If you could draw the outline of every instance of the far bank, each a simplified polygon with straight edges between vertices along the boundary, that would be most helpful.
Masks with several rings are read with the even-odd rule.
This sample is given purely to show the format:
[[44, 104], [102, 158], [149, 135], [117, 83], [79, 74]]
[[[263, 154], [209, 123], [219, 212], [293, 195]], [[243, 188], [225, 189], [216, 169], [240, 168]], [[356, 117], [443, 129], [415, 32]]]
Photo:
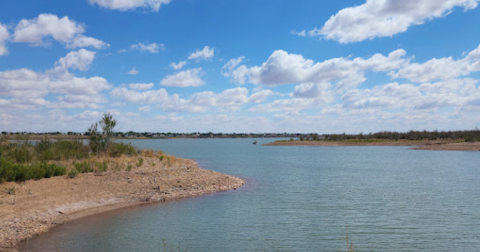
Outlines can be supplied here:
[[372, 140], [368, 141], [362, 140], [354, 141], [356, 140], [338, 141], [328, 141], [324, 140], [318, 141], [304, 141], [295, 140], [291, 141], [277, 141], [265, 144], [262, 146], [329, 146], [333, 147], [338, 146], [411, 146], [416, 150], [428, 150], [463, 151], [480, 151], [480, 142], [463, 142], [452, 140], [400, 140], [396, 141], [380, 140]]

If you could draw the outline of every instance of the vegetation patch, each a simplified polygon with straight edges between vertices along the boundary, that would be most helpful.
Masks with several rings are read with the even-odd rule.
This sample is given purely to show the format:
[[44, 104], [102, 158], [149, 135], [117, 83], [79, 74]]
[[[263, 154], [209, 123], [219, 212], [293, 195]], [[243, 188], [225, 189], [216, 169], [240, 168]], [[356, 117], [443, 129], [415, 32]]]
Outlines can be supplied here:
[[9, 161], [2, 157], [0, 157], [0, 182], [21, 182], [32, 179], [37, 180], [44, 178], [48, 178], [57, 176], [61, 176], [66, 174], [66, 168], [54, 164], [50, 164], [45, 162], [38, 162], [34, 164], [29, 165], [16, 163]]
[[[67, 175], [71, 178], [75, 178], [79, 174], [93, 172], [105, 172], [110, 168], [115, 171], [121, 170], [120, 164], [116, 161], [111, 163], [109, 158], [119, 158], [122, 156], [128, 156], [132, 157], [137, 155], [137, 150], [130, 144], [111, 142], [113, 129], [116, 125], [116, 122], [110, 114], [105, 114], [100, 122], [96, 123], [89, 128], [90, 140], [87, 144], [81, 140], [59, 140], [53, 141], [45, 138], [35, 144], [27, 140], [17, 143], [10, 143], [2, 140], [0, 143], [0, 183], [5, 182], [20, 182], [32, 179], [37, 180], [44, 178]], [[143, 163], [143, 159], [139, 158], [140, 167]], [[147, 155], [155, 156], [153, 151]], [[99, 125], [103, 131], [97, 130]]]

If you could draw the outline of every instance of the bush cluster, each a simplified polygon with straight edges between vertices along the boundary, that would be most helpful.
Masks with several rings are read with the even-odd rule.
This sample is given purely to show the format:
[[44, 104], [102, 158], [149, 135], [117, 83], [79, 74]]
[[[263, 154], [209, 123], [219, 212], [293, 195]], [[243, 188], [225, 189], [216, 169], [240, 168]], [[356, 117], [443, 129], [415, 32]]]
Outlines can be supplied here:
[[120, 143], [111, 143], [107, 152], [107, 155], [111, 157], [119, 157], [122, 155], [132, 156], [136, 154], [136, 149], [129, 143], [130, 144]]
[[[87, 160], [93, 152], [91, 151], [90, 146], [82, 141], [76, 140], [63, 141], [61, 140], [55, 141], [43, 140], [36, 143], [35, 145], [30, 142], [20, 143], [13, 143], [0, 145], [0, 183], [4, 181], [15, 181], [19, 182], [31, 179], [36, 179], [47, 178], [66, 174], [66, 168], [47, 163], [50, 161], [75, 160]], [[105, 172], [108, 168], [108, 162], [92, 162], [84, 161], [74, 163], [75, 169], [70, 170], [68, 174], [69, 178], [74, 178], [78, 173], [99, 172]], [[123, 155], [131, 156], [136, 155], [137, 151], [131, 144], [119, 143], [111, 143], [105, 156], [115, 157], [119, 157]]]
[[28, 165], [16, 163], [9, 161], [2, 157], [0, 157], [0, 181], [14, 182], [20, 182], [32, 179], [37, 180], [44, 178], [48, 178], [57, 176], [61, 176], [66, 174], [66, 168], [53, 164], [49, 164], [45, 162], [38, 162], [34, 164]]
[[[46, 139], [40, 141], [34, 144], [28, 141], [28, 134], [24, 143], [9, 143], [6, 139], [2, 137], [0, 143], [0, 183], [4, 181], [15, 181], [19, 182], [31, 179], [36, 179], [47, 178], [66, 174], [66, 168], [47, 163], [49, 161], [59, 161], [74, 160], [74, 168], [69, 171], [68, 176], [72, 178], [76, 177], [78, 173], [99, 172], [105, 172], [108, 168], [108, 162], [88, 161], [79, 162], [79, 160], [86, 160], [92, 155], [98, 155], [115, 158], [123, 155], [132, 156], [137, 154], [137, 150], [130, 144], [112, 142], [113, 130], [118, 122], [108, 113], [103, 116], [101, 121], [92, 125], [89, 129], [90, 140], [88, 144], [80, 140], [61, 140], [53, 141]], [[120, 170], [120, 166], [116, 161], [111, 168], [113, 170]], [[144, 162], [140, 157], [139, 161], [140, 167]]]
[[76, 163], [74, 164], [75, 170], [79, 173], [99, 172], [106, 172], [108, 169], [108, 163], [105, 159], [103, 162], [94, 161], [90, 161], [84, 160], [86, 161]]

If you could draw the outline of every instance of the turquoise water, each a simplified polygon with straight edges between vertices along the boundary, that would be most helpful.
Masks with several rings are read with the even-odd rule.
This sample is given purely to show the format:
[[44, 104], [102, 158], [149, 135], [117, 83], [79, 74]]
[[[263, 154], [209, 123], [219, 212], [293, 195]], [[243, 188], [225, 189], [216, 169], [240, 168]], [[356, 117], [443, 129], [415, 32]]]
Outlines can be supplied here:
[[[118, 210], [74, 221], [28, 241], [28, 251], [163, 251], [162, 239], [166, 240], [168, 247], [191, 251], [340, 251], [346, 249], [345, 240], [347, 222], [349, 237], [355, 248], [361, 251], [477, 251], [480, 246], [480, 152], [413, 151], [405, 147], [266, 147], [252, 144], [252, 139], [179, 139], [173, 140], [132, 140], [132, 144], [144, 148], [160, 149], [177, 156], [194, 159], [204, 168], [239, 176], [248, 182], [239, 190], [170, 202]], [[268, 139], [260, 139], [259, 144], [272, 141]]]

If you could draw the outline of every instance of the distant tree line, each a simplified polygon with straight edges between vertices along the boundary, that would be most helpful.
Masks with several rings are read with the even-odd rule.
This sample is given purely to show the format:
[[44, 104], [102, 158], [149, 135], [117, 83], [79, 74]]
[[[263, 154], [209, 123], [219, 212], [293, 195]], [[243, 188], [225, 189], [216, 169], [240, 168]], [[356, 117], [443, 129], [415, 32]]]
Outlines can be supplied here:
[[367, 140], [372, 139], [395, 140], [427, 140], [448, 139], [459, 140], [461, 139], [467, 142], [476, 141], [480, 141], [480, 130], [477, 128], [473, 130], [453, 131], [436, 131], [438, 130], [430, 131], [416, 131], [412, 130], [407, 132], [385, 131], [374, 133], [362, 134], [364, 133], [356, 134], [324, 134], [325, 140], [330, 140], [339, 141], [344, 140], [363, 139]]

